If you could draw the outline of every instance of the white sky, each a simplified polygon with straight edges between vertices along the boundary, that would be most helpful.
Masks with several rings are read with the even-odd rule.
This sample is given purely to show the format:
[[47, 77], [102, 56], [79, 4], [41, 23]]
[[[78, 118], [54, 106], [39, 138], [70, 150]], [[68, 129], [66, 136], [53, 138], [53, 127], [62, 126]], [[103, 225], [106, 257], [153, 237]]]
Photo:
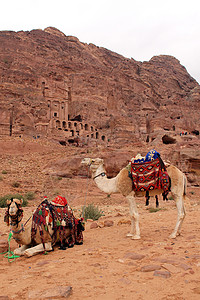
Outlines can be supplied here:
[[27, 31], [34, 29], [43, 29], [50, 26], [55, 27], [67, 35], [72, 35], [77, 37], [81, 42], [94, 44], [111, 50], [129, 58], [133, 58], [138, 61], [147, 61], [153, 56], [162, 54], [171, 55], [177, 58], [181, 64], [185, 66], [190, 75], [200, 83], [200, 0], [99, 0], [12, 0], [1, 1], [0, 30]]

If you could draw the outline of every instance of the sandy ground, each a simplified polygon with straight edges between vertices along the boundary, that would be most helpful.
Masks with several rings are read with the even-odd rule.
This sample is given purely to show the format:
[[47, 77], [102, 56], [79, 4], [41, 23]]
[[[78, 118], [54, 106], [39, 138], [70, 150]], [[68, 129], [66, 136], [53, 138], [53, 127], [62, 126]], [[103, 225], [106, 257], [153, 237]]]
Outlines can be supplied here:
[[[64, 148], [48, 142], [23, 140], [4, 139], [0, 140], [0, 160], [1, 166], [0, 195], [17, 192], [24, 194], [29, 191], [34, 191], [36, 199], [29, 201], [29, 206], [24, 209], [24, 221], [30, 216], [32, 211], [41, 201], [47, 189], [51, 196], [58, 192], [66, 198], [78, 217], [83, 205], [93, 203], [105, 212], [99, 221], [100, 227], [91, 229], [92, 222], [88, 221], [84, 233], [84, 244], [64, 251], [57, 248], [47, 255], [42, 254], [29, 258], [21, 257], [11, 262], [0, 253], [0, 299], [54, 299], [64, 299], [55, 292], [62, 288], [72, 287], [72, 292], [68, 299], [75, 300], [85, 299], [114, 300], [128, 299], [143, 300], [178, 300], [189, 299], [195, 300], [200, 299], [200, 225], [199, 221], [200, 209], [200, 188], [190, 186], [187, 193], [189, 200], [186, 204], [187, 214], [183, 224], [181, 235], [174, 240], [168, 238], [175, 226], [177, 215], [175, 204], [173, 200], [166, 202], [160, 201], [160, 211], [150, 213], [145, 206], [145, 199], [137, 199], [140, 218], [141, 240], [132, 240], [126, 236], [130, 228], [129, 208], [126, 201], [120, 194], [108, 195], [100, 191], [91, 179], [81, 178], [50, 178], [41, 172], [46, 164], [50, 161], [79, 153], [79, 148]], [[5, 209], [0, 208], [0, 240], [8, 240], [9, 229], [3, 221]], [[101, 227], [105, 220], [113, 221], [113, 227]], [[11, 240], [11, 251], [17, 247], [16, 242]], [[155, 200], [151, 199], [150, 206], [155, 207]], [[12, 184], [16, 182], [21, 183], [18, 188]]]
[[[174, 240], [168, 238], [175, 225], [177, 214], [175, 204], [173, 200], [166, 202], [160, 201], [160, 210], [151, 214], [145, 206], [144, 198], [138, 201], [138, 207], [140, 215], [141, 240], [132, 240], [126, 237], [130, 227], [129, 220], [129, 211], [127, 203], [117, 194], [109, 197], [98, 190], [92, 181], [89, 186], [87, 197], [83, 196], [87, 185], [86, 179], [80, 179], [76, 183], [76, 187], [82, 188], [82, 196], [72, 200], [74, 209], [78, 215], [84, 201], [97, 204], [104, 212], [104, 216], [99, 220], [99, 224], [103, 224], [106, 219], [114, 222], [113, 226], [91, 229], [91, 221], [87, 221], [84, 236], [84, 244], [64, 251], [57, 248], [47, 255], [40, 254], [31, 258], [20, 257], [13, 262], [8, 262], [4, 255], [0, 255], [0, 280], [1, 284], [0, 299], [42, 299], [45, 293], [60, 287], [72, 286], [72, 293], [68, 298], [72, 300], [87, 299], [115, 300], [119, 299], [134, 299], [143, 300], [160, 299], [164, 300], [191, 299], [195, 300], [200, 299], [200, 226], [199, 222], [200, 206], [200, 188], [188, 188], [188, 195], [191, 201], [186, 203], [187, 215], [183, 224], [181, 235]], [[0, 209], [0, 239], [7, 239], [9, 230], [3, 222], [5, 209]], [[25, 220], [30, 215], [33, 205], [24, 208]], [[15, 241], [10, 242], [12, 251], [17, 245]], [[151, 199], [150, 206], [155, 207], [154, 199]], [[58, 296], [53, 299], [64, 299]]]

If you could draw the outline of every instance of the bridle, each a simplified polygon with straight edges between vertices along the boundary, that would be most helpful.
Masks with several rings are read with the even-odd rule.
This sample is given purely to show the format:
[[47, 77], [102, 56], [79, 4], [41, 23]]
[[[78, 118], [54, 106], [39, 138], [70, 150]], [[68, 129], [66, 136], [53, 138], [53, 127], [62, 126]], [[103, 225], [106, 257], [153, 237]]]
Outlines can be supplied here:
[[102, 177], [106, 176], [106, 173], [105, 172], [101, 172], [101, 173], [93, 177], [93, 179], [98, 178], [96, 177], [102, 176]]
[[9, 217], [11, 220], [11, 225], [13, 226], [17, 226], [18, 228], [18, 225], [21, 221], [23, 217], [23, 208], [22, 210], [21, 205], [15, 202], [14, 202], [17, 207], [17, 213], [14, 215], [10, 215], [9, 212], [11, 203], [13, 203], [13, 198], [11, 198], [11, 201], [9, 205], [8, 203], [8, 208], [6, 212], [6, 214], [4, 218], [4, 221], [8, 223], [9, 226]]
[[[99, 177], [100, 176], [104, 177], [105, 175], [106, 177], [106, 173], [105, 172], [101, 172], [101, 173], [97, 175], [92, 178], [94, 181], [94, 179]], [[89, 169], [93, 162], [92, 159], [90, 159], [90, 163], [88, 165], [88, 169]]]
[[[10, 215], [9, 212], [10, 206], [13, 201], [12, 197], [11, 199], [11, 203], [8, 206], [8, 208], [5, 215], [4, 220], [9, 226], [9, 217], [11, 220], [10, 225], [18, 227], [19, 223], [22, 221], [23, 217], [23, 208], [22, 210], [21, 205], [15, 202], [15, 204], [17, 207], [17, 213], [14, 215]], [[24, 225], [22, 224], [21, 223], [21, 228], [17, 231], [11, 230], [13, 234], [18, 234], [23, 231], [25, 230], [25, 226], [28, 222], [32, 216], [31, 215], [27, 221], [26, 221]]]

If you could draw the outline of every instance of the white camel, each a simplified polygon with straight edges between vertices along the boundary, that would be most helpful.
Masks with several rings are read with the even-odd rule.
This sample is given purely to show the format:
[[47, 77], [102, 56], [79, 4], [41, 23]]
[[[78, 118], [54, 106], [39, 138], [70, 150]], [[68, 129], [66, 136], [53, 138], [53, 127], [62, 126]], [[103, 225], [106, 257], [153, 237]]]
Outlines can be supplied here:
[[[33, 240], [32, 233], [32, 216], [23, 224], [23, 211], [21, 207], [23, 202], [23, 200], [16, 199], [12, 199], [7, 201], [8, 209], [5, 216], [4, 221], [11, 225], [11, 232], [13, 233], [13, 237], [16, 241], [21, 247], [15, 249], [14, 252], [15, 255], [30, 257], [44, 251], [52, 251], [53, 234], [54, 236], [53, 222], [48, 222], [46, 229], [42, 223], [41, 228], [37, 227]], [[65, 238], [70, 237], [75, 233], [71, 229], [66, 227], [65, 230]], [[42, 230], [42, 238], [41, 235], [40, 230]], [[68, 211], [68, 219], [70, 214]], [[65, 249], [64, 247], [60, 249]]]
[[[117, 175], [116, 177], [109, 179], [107, 177], [103, 159], [97, 158], [93, 159], [89, 158], [84, 158], [81, 163], [81, 164], [89, 167], [91, 172], [92, 177], [99, 189], [108, 194], [119, 192], [126, 197], [129, 203], [130, 214], [131, 218], [131, 229], [127, 236], [131, 236], [133, 240], [134, 239], [140, 239], [139, 216], [136, 203], [135, 201], [135, 197], [140, 197], [145, 195], [145, 192], [137, 192], [133, 191], [131, 178], [129, 177], [129, 173], [127, 168], [123, 168]], [[187, 183], [186, 176], [176, 167], [172, 165], [168, 165], [167, 170], [168, 174], [171, 179], [171, 192], [176, 202], [178, 213], [177, 221], [174, 230], [170, 236], [170, 238], [176, 238], [176, 236], [180, 234], [181, 227], [185, 216], [184, 200], [186, 193], [186, 187]], [[157, 189], [149, 191], [149, 195], [152, 196], [161, 194], [164, 190], [155, 190]]]

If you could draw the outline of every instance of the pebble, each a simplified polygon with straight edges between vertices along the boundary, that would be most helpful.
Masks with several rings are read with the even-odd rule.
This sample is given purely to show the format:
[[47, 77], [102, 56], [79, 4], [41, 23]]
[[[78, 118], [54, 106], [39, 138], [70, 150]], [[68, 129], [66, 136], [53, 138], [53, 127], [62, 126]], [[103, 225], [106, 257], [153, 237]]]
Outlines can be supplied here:
[[118, 259], [119, 264], [120, 263], [124, 263], [124, 260], [122, 259]]
[[98, 226], [97, 222], [93, 222], [92, 224], [91, 222], [90, 229], [94, 229], [98, 228]]
[[123, 219], [119, 220], [117, 224], [118, 226], [123, 224], [127, 224], [130, 225], [131, 224], [131, 220], [127, 219]]
[[183, 263], [179, 265], [179, 267], [186, 271], [186, 270], [191, 269], [191, 266], [186, 265], [188, 264], [183, 264]]
[[43, 260], [45, 261], [41, 261], [36, 264], [38, 266], [42, 266], [50, 263], [48, 262], [50, 261]]
[[171, 273], [169, 271], [155, 270], [154, 274], [152, 275], [154, 276], [158, 276], [163, 278], [167, 278], [171, 277]]
[[129, 252], [131, 253], [126, 253], [124, 257], [129, 259], [136, 260], [140, 260], [144, 258], [146, 256], [142, 254], [133, 253]]
[[120, 280], [119, 278], [119, 282], [127, 285], [131, 284], [131, 281], [129, 279], [125, 278], [121, 278]]
[[35, 290], [29, 291], [28, 295], [28, 299], [54, 299], [67, 298], [71, 295], [72, 291], [72, 287], [70, 286], [56, 286], [54, 287], [49, 289], [41, 290]]
[[114, 225], [114, 222], [111, 220], [105, 220], [104, 223], [104, 227], [110, 227]]
[[162, 269], [161, 268], [161, 266], [157, 265], [148, 265], [141, 267], [140, 271], [143, 272], [150, 272], [158, 270]]
[[164, 249], [169, 250], [173, 250], [173, 247], [167, 246], [165, 247], [164, 248]]
[[123, 214], [119, 212], [115, 215], [115, 217], [119, 217], [123, 216]]
[[179, 273], [180, 271], [181, 270], [171, 264], [166, 263], [161, 266], [165, 269], [166, 269], [171, 273]]

